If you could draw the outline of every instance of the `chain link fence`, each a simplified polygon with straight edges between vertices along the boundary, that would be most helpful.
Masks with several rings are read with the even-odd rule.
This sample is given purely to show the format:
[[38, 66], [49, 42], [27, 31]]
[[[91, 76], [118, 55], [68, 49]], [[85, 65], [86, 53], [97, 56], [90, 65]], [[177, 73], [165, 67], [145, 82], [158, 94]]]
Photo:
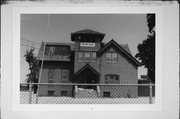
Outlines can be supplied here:
[[153, 104], [155, 101], [155, 85], [153, 84], [79, 84], [59, 83], [32, 83], [30, 84], [20, 84], [20, 104]]

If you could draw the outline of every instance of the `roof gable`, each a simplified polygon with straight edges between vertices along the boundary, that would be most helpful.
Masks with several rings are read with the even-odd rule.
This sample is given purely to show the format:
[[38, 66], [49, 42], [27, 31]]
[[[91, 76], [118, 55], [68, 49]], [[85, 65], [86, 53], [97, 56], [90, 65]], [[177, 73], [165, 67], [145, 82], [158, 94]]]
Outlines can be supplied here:
[[81, 72], [87, 69], [89, 69], [93, 72], [98, 76], [100, 75], [99, 72], [98, 72], [92, 67], [88, 64], [85, 65], [85, 66], [78, 70], [75, 74], [75, 76], [79, 75]]
[[[121, 51], [123, 54], [130, 59], [134, 64], [136, 64], [137, 66], [140, 66], [140, 64], [139, 61], [136, 60], [131, 54], [130, 50], [129, 49], [127, 45], [123, 47], [113, 40], [113, 39], [103, 46], [102, 48], [96, 53], [99, 54], [99, 55], [105, 52], [104, 52], [106, 49], [109, 48], [110, 46], [112, 46], [112, 45], [115, 46], [118, 50]], [[126, 47], [126, 49], [124, 47]], [[128, 50], [125, 50], [128, 49]]]

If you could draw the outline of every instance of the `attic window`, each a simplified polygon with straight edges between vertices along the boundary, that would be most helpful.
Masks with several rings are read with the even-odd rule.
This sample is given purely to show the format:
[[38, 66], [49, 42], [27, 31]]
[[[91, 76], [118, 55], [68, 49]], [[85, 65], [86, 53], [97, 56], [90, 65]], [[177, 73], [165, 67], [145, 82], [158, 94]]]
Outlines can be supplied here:
[[69, 55], [70, 51], [70, 50], [69, 46], [65, 46], [55, 45], [48, 45], [46, 46], [45, 55], [51, 55], [49, 56], [54, 55], [61, 55], [65, 56]]

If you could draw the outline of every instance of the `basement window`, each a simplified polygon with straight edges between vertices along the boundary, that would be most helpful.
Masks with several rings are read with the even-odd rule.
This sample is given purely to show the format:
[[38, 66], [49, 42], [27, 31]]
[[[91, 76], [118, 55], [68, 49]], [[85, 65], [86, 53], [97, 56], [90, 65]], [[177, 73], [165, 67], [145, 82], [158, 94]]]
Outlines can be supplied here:
[[103, 97], [108, 98], [110, 98], [110, 92], [103, 92]]
[[67, 91], [61, 91], [61, 96], [67, 96]]
[[48, 96], [54, 96], [54, 91], [50, 90], [46, 93], [48, 93]]

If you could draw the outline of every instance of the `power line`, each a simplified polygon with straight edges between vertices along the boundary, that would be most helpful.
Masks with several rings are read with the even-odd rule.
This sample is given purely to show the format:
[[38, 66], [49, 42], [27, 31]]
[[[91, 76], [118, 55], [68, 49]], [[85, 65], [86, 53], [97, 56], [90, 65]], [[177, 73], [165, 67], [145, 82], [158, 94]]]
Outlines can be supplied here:
[[21, 38], [21, 41], [29, 42], [32, 43], [41, 44], [41, 43], [33, 41], [28, 40], [24, 38]]
[[21, 40], [20, 42], [25, 44], [38, 46], [39, 48], [39, 44], [32, 43]]
[[33, 48], [37, 49], [41, 49], [40, 48], [33, 46], [32, 46], [25, 44], [21, 43], [21, 45]]

